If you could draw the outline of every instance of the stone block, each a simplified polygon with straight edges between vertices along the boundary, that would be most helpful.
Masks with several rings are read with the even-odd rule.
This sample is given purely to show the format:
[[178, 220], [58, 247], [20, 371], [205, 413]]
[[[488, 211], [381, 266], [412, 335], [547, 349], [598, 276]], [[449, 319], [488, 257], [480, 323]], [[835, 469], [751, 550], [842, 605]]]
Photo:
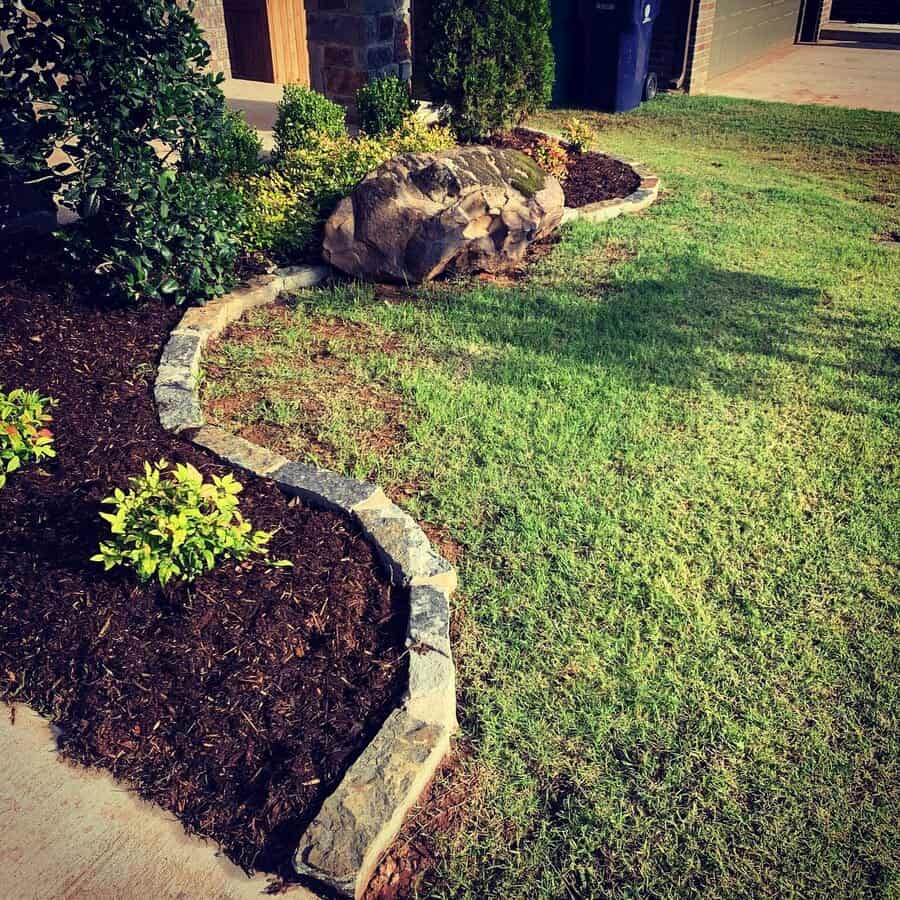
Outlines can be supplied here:
[[365, 46], [369, 40], [369, 26], [366, 17], [350, 15], [338, 15], [323, 13], [309, 13], [307, 17], [308, 21], [308, 40], [331, 44], [354, 46]]
[[393, 15], [383, 15], [378, 17], [378, 33], [377, 38], [379, 42], [384, 43], [392, 41], [395, 35], [395, 26], [396, 20]]
[[407, 642], [408, 646], [425, 645], [449, 657], [451, 656], [450, 639], [450, 602], [448, 592], [434, 586], [422, 584], [410, 588], [410, 615], [407, 632]]
[[334, 793], [326, 799], [319, 813], [301, 837], [294, 861], [295, 871], [346, 896], [360, 898], [382, 855], [396, 836], [408, 811], [417, 800], [449, 748], [449, 730], [437, 724], [430, 724], [417, 720], [403, 709], [391, 714], [372, 742], [349, 770]]
[[319, 283], [328, 277], [330, 270], [325, 266], [293, 266], [277, 269], [276, 274], [280, 281], [279, 291], [291, 291], [313, 286]]
[[196, 378], [199, 372], [200, 360], [203, 344], [200, 333], [191, 331], [176, 330], [170, 336], [163, 350], [159, 367], [168, 369], [183, 370], [189, 373], [192, 378]]
[[[332, 472], [297, 462], [288, 462], [270, 474], [272, 478], [288, 495], [300, 497], [313, 506], [350, 513], [384, 496], [380, 488], [374, 484], [344, 477]], [[385, 497], [383, 502], [388, 503]]]
[[203, 424], [203, 419], [196, 391], [192, 386], [170, 383], [157, 383], [154, 393], [161, 425], [168, 431], [179, 432], [188, 428], [200, 428]]
[[232, 320], [229, 311], [227, 297], [211, 301], [203, 306], [190, 308], [182, 318], [175, 331], [187, 330], [195, 332], [206, 338], [214, 337], [223, 331]]
[[355, 69], [333, 68], [326, 68], [324, 74], [327, 94], [331, 97], [352, 97], [358, 89], [368, 82], [368, 74], [364, 71]]
[[377, 70], [392, 64], [394, 57], [393, 45], [385, 45], [381, 46], [369, 47], [367, 51], [367, 66], [369, 70]]
[[223, 460], [261, 476], [266, 476], [286, 465], [288, 460], [284, 457], [215, 426], [205, 425], [192, 435], [192, 442], [210, 451]]
[[323, 55], [323, 64], [330, 67], [338, 67], [349, 68], [354, 65], [354, 53], [352, 48], [344, 46], [332, 45], [325, 45]]
[[407, 692], [404, 698], [404, 708], [414, 718], [430, 724], [436, 724], [446, 728], [452, 733], [457, 729], [455, 685], [455, 669], [451, 658], [435, 650], [423, 647], [411, 647], [409, 655], [409, 682]]
[[414, 520], [393, 503], [374, 508], [358, 508], [355, 512], [367, 534], [372, 538], [382, 558], [391, 569], [400, 584], [442, 584], [446, 587], [451, 582], [455, 588], [455, 571], [448, 561], [434, 551], [426, 535]]

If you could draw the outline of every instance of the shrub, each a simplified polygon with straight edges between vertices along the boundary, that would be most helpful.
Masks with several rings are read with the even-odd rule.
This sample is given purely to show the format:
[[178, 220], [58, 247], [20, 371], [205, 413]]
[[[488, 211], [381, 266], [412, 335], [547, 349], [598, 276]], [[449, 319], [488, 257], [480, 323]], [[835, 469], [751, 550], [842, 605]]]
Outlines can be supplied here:
[[557, 140], [546, 136], [541, 138], [532, 146], [525, 148], [523, 152], [532, 158], [544, 172], [555, 177], [560, 181], [565, 181], [568, 169], [568, 155], [564, 147]]
[[367, 135], [378, 136], [397, 131], [403, 124], [405, 119], [413, 113], [417, 106], [411, 95], [408, 84], [394, 74], [374, 79], [359, 89], [355, 96], [360, 127]]
[[570, 144], [575, 152], [581, 153], [588, 149], [590, 145], [596, 141], [597, 134], [595, 129], [589, 124], [578, 117], [574, 116], [564, 121], [562, 130], [564, 139]]
[[102, 562], [106, 571], [119, 564], [133, 568], [142, 583], [156, 577], [163, 586], [174, 577], [191, 582], [225, 558], [244, 560], [254, 554], [265, 554], [271, 534], [256, 530], [240, 516], [238, 495], [243, 487], [229, 474], [205, 482], [201, 473], [191, 465], [178, 465], [170, 471], [166, 461], [162, 460], [152, 466], [145, 462], [144, 475], [130, 479], [131, 488], [126, 492], [118, 489], [102, 502], [113, 505], [114, 512], [100, 514], [110, 525], [111, 539], [100, 544], [99, 551], [91, 561]]
[[89, 265], [104, 284], [107, 295], [129, 301], [162, 297], [181, 303], [190, 300], [205, 300], [223, 293], [234, 283], [233, 272], [243, 220], [243, 209], [239, 194], [226, 184], [192, 173], [177, 173], [172, 169], [158, 171], [144, 160], [123, 170], [104, 188], [108, 205], [105, 215], [90, 216], [58, 235], [75, 265]]
[[529, 114], [549, 102], [554, 76], [553, 52], [549, 34], [551, 21], [548, 0], [434, 0], [430, 22], [431, 44], [429, 82], [435, 99], [450, 105], [452, 123], [461, 137], [471, 139], [482, 137], [520, 122]]
[[242, 187], [246, 208], [246, 225], [243, 237], [243, 245], [246, 250], [260, 252], [273, 256], [282, 261], [293, 261], [301, 259], [313, 243], [319, 218], [318, 209], [306, 198], [298, 193], [288, 178], [279, 171], [275, 170], [250, 181]]
[[308, 146], [316, 134], [325, 134], [333, 138], [339, 138], [346, 133], [346, 114], [344, 108], [317, 92], [300, 85], [290, 84], [284, 87], [282, 98], [278, 105], [277, 118], [274, 127], [275, 148], [274, 153], [275, 160], [280, 159], [286, 152]]
[[183, 164], [186, 169], [214, 179], [220, 178], [249, 177], [259, 171], [262, 143], [255, 129], [247, 123], [244, 112], [224, 107], [222, 113], [213, 126], [213, 130], [206, 142], [189, 153]]
[[402, 153], [412, 153], [435, 152], [453, 147], [456, 143], [456, 138], [451, 128], [447, 126], [430, 126], [421, 119], [414, 116], [408, 116], [397, 131], [387, 136], [386, 143], [390, 152], [389, 156], [398, 155]]
[[56, 404], [54, 400], [40, 396], [38, 392], [16, 388], [7, 394], [0, 390], [0, 490], [4, 487], [8, 474], [16, 471], [26, 464], [55, 456], [55, 451], [52, 446], [54, 436], [47, 425], [52, 418], [46, 410]]
[[[223, 197], [196, 172], [189, 181], [173, 181], [163, 189], [159, 185], [172, 160], [195, 157], [214, 141], [216, 128], [221, 126], [224, 98], [217, 84], [222, 77], [205, 73], [210, 51], [192, 17], [192, 0], [184, 8], [175, 0], [28, 0], [27, 5], [0, 3], [0, 32], [5, 32], [10, 49], [0, 56], [0, 121], [12, 126], [0, 163], [28, 170], [37, 184], [84, 220], [76, 235], [63, 237], [70, 249], [77, 250], [104, 291], [137, 299], [143, 286], [179, 300], [203, 299], [212, 289], [201, 282], [204, 268], [217, 284], [226, 284], [231, 253], [216, 250], [238, 226], [225, 215], [215, 218], [201, 242], [210, 259], [200, 266], [196, 243], [184, 237], [165, 247], [168, 234], [184, 235], [197, 227], [203, 202], [189, 199], [188, 192], [217, 194], [210, 207], [216, 207]], [[63, 161], [51, 167], [47, 161], [54, 150]], [[145, 218], [158, 215], [166, 221], [160, 227]], [[187, 248], [188, 258], [178, 258]]]

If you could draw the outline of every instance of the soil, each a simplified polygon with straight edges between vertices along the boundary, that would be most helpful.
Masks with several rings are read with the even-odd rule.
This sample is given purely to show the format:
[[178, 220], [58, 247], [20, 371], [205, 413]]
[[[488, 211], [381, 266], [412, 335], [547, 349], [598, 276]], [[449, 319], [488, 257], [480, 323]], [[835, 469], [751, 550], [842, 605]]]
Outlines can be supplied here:
[[[566, 179], [562, 183], [566, 207], [578, 208], [600, 201], [626, 197], [640, 187], [640, 176], [628, 165], [604, 154], [589, 151], [582, 153], [569, 151]], [[496, 136], [492, 141], [493, 146], [507, 147], [524, 150], [537, 144], [543, 136], [527, 129], [519, 128]]]
[[81, 764], [102, 767], [180, 818], [187, 830], [213, 837], [241, 867], [289, 876], [289, 857], [303, 828], [399, 699], [406, 667], [403, 638], [409, 600], [389, 583], [371, 548], [348, 519], [288, 501], [274, 485], [240, 471], [242, 511], [257, 529], [274, 530], [270, 558], [292, 560], [293, 568], [276, 568], [264, 561], [225, 564], [188, 586], [140, 585], [129, 570], [104, 571], [89, 559], [108, 528], [98, 517], [101, 500], [141, 470], [144, 459], [191, 463], [208, 476], [229, 471], [207, 454], [160, 429], [152, 399], [154, 369], [161, 347], [181, 312], [154, 302], [137, 309], [97, 308], [68, 286], [58, 260], [34, 251], [8, 254], [0, 265], [0, 386], [26, 386], [58, 399], [53, 422], [58, 459], [14, 473], [0, 495], [0, 698], [31, 704], [61, 728], [60, 749]]

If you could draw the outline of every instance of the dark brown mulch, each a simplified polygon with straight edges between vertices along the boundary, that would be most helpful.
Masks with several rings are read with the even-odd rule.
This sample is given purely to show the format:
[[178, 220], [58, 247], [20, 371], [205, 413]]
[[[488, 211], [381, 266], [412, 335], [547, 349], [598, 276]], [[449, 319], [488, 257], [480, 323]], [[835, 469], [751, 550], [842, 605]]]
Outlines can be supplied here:
[[[584, 153], [569, 152], [566, 180], [562, 183], [566, 206], [576, 208], [600, 201], [626, 197], [640, 187], [640, 177], [630, 166], [604, 154], [589, 151]], [[492, 145], [524, 150], [537, 144], [543, 136], [527, 129], [518, 128], [492, 138]]]
[[278, 569], [259, 561], [244, 565], [227, 564], [188, 587], [141, 586], [127, 570], [107, 573], [89, 560], [105, 530], [98, 503], [150, 459], [192, 463], [207, 475], [228, 470], [200, 451], [160, 430], [151, 398], [153, 366], [179, 311], [154, 303], [137, 310], [98, 310], [65, 287], [53, 258], [34, 256], [0, 266], [0, 385], [33, 387], [60, 400], [53, 419], [58, 459], [39, 470], [32, 467], [12, 475], [0, 497], [0, 698], [32, 704], [62, 728], [61, 747], [72, 760], [106, 769], [182, 819], [186, 828], [216, 838], [232, 860], [245, 867], [283, 874], [300, 831], [396, 702], [406, 664], [402, 643], [408, 601], [388, 584], [370, 546], [345, 518], [289, 503], [273, 485], [243, 473], [242, 510], [256, 527], [278, 531], [271, 543], [272, 558], [293, 560], [293, 569]]

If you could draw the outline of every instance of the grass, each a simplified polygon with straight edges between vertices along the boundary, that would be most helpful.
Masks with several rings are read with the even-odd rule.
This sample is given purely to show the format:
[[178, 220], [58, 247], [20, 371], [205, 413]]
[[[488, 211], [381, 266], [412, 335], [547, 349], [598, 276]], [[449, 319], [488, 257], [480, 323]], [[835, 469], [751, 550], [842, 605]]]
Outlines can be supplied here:
[[[599, 226], [575, 223], [526, 281], [507, 285], [472, 281], [426, 288], [402, 302], [386, 302], [367, 287], [344, 284], [302, 295], [295, 314], [255, 312], [256, 337], [223, 344], [207, 388], [220, 396], [247, 393], [270, 402], [307, 382], [331, 393], [324, 365], [289, 348], [313, 328], [341, 327], [332, 350], [342, 359], [348, 416], [319, 444], [289, 410], [269, 432], [270, 444], [380, 480], [418, 517], [439, 526], [462, 547], [456, 651], [474, 782], [462, 831], [445, 837], [431, 894], [450, 897], [900, 897], [898, 662], [900, 565], [900, 252], [874, 238], [900, 229], [900, 116], [670, 95], [630, 116], [602, 119], [603, 148], [647, 162], [663, 179], [665, 196], [651, 211]], [[390, 407], [366, 401], [366, 390], [380, 391], [402, 410], [402, 430], [382, 445], [352, 427], [356, 412]], [[260, 361], [266, 352], [294, 367], [276, 378]]]

